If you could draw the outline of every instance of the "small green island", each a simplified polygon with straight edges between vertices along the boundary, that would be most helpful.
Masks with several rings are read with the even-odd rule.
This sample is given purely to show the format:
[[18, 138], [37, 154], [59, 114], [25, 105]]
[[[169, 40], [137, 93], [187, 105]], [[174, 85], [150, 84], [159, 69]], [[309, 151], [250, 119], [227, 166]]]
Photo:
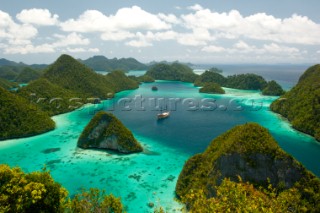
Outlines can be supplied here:
[[86, 149], [90, 148], [107, 149], [113, 150], [122, 153], [131, 153], [142, 152], [143, 150], [142, 146], [137, 142], [130, 130], [125, 127], [115, 116], [110, 113], [100, 111], [93, 117], [89, 123], [85, 128], [79, 137], [77, 145], [81, 148]]
[[[258, 124], [254, 123], [248, 123], [243, 125], [237, 126], [215, 138], [208, 147], [202, 154], [198, 154], [192, 157], [186, 162], [180, 175], [176, 187], [176, 193], [181, 200], [186, 203], [189, 210], [199, 212], [223, 212], [221, 208], [229, 209], [232, 211], [251, 211], [263, 208], [268, 209], [277, 208], [281, 212], [294, 207], [298, 212], [306, 210], [312, 211], [320, 208], [319, 198], [320, 180], [289, 155], [282, 150], [267, 130]], [[242, 197], [243, 202], [239, 202], [240, 197]], [[259, 196], [264, 202], [259, 202]]]
[[264, 95], [275, 96], [280, 96], [284, 94], [285, 92], [282, 88], [276, 81], [272, 80], [273, 81], [269, 81], [266, 86], [262, 91], [263, 96]]
[[219, 84], [215, 83], [205, 83], [203, 87], [201, 88], [200, 88], [199, 92], [202, 93], [218, 94], [225, 94], [225, 91], [223, 89]]
[[[268, 82], [261, 76], [254, 74], [243, 74], [233, 75], [225, 77], [218, 72], [210, 69], [206, 71], [196, 78], [194, 82], [194, 86], [203, 86], [203, 91], [210, 91], [210, 89], [205, 88], [205, 85], [208, 85], [208, 83], [214, 83], [221, 87], [226, 87], [235, 89], [252, 90], [261, 90], [263, 95], [274, 96], [279, 96], [284, 94], [284, 91], [280, 85], [276, 81], [272, 81]], [[214, 90], [213, 86], [210, 88]], [[222, 94], [224, 93], [219, 93]]]
[[152, 66], [145, 74], [157, 80], [171, 80], [175, 81], [192, 82], [197, 78], [197, 76], [193, 71], [191, 68], [186, 65], [180, 63], [174, 62], [176, 63], [169, 64], [163, 63], [159, 63]]

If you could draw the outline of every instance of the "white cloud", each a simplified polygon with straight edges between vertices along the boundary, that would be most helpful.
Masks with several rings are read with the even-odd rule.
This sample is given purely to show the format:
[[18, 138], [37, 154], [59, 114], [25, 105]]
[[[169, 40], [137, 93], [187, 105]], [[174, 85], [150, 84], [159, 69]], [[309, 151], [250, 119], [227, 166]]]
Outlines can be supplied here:
[[320, 54], [320, 50], [319, 49], [316, 53]]
[[61, 35], [57, 34], [54, 36], [60, 39], [51, 45], [54, 47], [64, 47], [72, 45], [88, 45], [90, 44], [90, 40], [86, 38], [85, 38], [81, 35], [76, 33], [72, 33], [67, 35]]
[[135, 37], [135, 34], [127, 31], [119, 31], [117, 32], [106, 32], [101, 35], [101, 39], [107, 41], [119, 41], [126, 40], [126, 39]]
[[82, 32], [84, 33], [89, 32], [97, 32], [110, 31], [113, 27], [110, 18], [106, 16], [102, 13], [100, 11], [94, 10], [88, 10], [81, 14], [80, 16], [77, 20], [73, 19], [70, 19], [65, 22], [61, 23], [60, 25], [63, 31], [67, 31]]
[[124, 43], [128, 46], [140, 48], [141, 47], [146, 47], [153, 46], [152, 43], [149, 42], [145, 40], [134, 40]]
[[59, 22], [58, 21], [59, 16], [56, 14], [51, 14], [51, 12], [47, 9], [38, 9], [34, 8], [28, 10], [26, 9], [22, 10], [18, 15], [17, 13], [16, 18], [23, 23], [28, 24], [32, 24], [46, 26], [50, 26], [55, 25]]
[[76, 33], [71, 33], [67, 35], [65, 35], [55, 34], [54, 37], [58, 39], [58, 40], [52, 43], [48, 43], [44, 44], [36, 45], [29, 43], [26, 44], [22, 43], [17, 43], [14, 45], [12, 45], [4, 47], [5, 53], [10, 54], [18, 54], [39, 53], [50, 53], [55, 52], [59, 48], [67, 47], [66, 51], [71, 52], [81, 52], [83, 48], [78, 47], [72, 48], [68, 46], [81, 46], [88, 45], [90, 44], [90, 40]]
[[196, 4], [192, 6], [187, 7], [189, 8], [188, 9], [196, 11], [201, 10], [203, 10], [203, 7], [201, 5], [197, 4]]
[[50, 53], [55, 52], [54, 47], [53, 49], [52, 45], [47, 44], [39, 45], [35, 46], [31, 44], [27, 45], [21, 46], [10, 46], [5, 48], [5, 53], [8, 54], [21, 54], [38, 53]]
[[149, 30], [159, 30], [170, 29], [171, 25], [161, 20], [155, 15], [147, 12], [143, 10], [139, 7], [138, 6], [134, 6], [130, 8], [125, 8], [119, 9], [115, 15], [116, 16], [112, 16], [112, 19], [118, 28], [123, 29], [130, 29]]
[[87, 51], [83, 48], [72, 48], [68, 47], [66, 50], [67, 52], [76, 53], [81, 53]]
[[249, 49], [253, 47], [251, 47], [246, 43], [244, 41], [240, 41], [238, 42], [234, 45], [235, 48], [240, 49]]
[[38, 30], [34, 27], [28, 24], [23, 24], [21, 25], [14, 22], [9, 14], [4, 12], [0, 10], [0, 39], [3, 39], [7, 41], [9, 45], [24, 44], [31, 44], [30, 39], [34, 38], [38, 33]]
[[[122, 8], [117, 11], [115, 15], [111, 15], [109, 16], [105, 15], [99, 11], [95, 10], [88, 10], [83, 13], [78, 19], [71, 19], [61, 24], [61, 28], [65, 31], [84, 32], [107, 32], [105, 33], [114, 32], [121, 32], [127, 30], [159, 30], [170, 29], [171, 25], [162, 20], [156, 15], [147, 12], [138, 7], [139, 6], [134, 6], [130, 8]], [[165, 17], [161, 15], [162, 19], [174, 21], [174, 17], [169, 15]]]
[[83, 48], [73, 48], [67, 47], [65, 51], [67, 52], [74, 53], [80, 53], [89, 52], [96, 53], [101, 51], [97, 48], [91, 48], [87, 49]]
[[89, 47], [88, 52], [97, 53], [101, 51], [97, 48], [90, 48]]
[[203, 47], [201, 50], [205, 52], [212, 53], [219, 53], [227, 51], [227, 49], [224, 49], [226, 48], [219, 46], [211, 45], [209, 46]]
[[320, 40], [318, 38], [320, 34], [320, 25], [314, 22], [305, 16], [293, 15], [291, 17], [283, 19], [275, 18], [274, 16], [263, 13], [258, 13], [245, 17], [240, 14], [238, 10], [232, 10], [228, 13], [222, 12], [224, 13], [213, 12], [208, 9], [204, 9], [198, 10], [196, 12], [181, 16], [185, 27], [189, 29], [196, 29], [201, 28], [209, 30], [213, 34], [220, 34], [220, 36], [227, 35], [232, 38], [237, 38], [242, 37], [256, 40], [267, 41], [296, 44], [320, 44]]
[[171, 14], [165, 15], [167, 14], [159, 13], [158, 16], [159, 18], [168, 23], [173, 24], [179, 24], [180, 22], [180, 21], [175, 15]]
[[298, 54], [300, 52], [299, 49], [293, 47], [281, 46], [277, 45], [279, 44], [272, 43], [270, 44], [265, 44], [263, 47], [264, 50], [269, 53], [278, 54]]

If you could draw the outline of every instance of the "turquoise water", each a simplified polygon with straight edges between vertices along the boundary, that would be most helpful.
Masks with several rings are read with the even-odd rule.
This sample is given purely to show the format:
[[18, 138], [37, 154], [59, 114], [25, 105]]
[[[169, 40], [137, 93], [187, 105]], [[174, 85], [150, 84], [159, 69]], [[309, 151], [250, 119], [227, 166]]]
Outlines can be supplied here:
[[[269, 104], [278, 97], [264, 97], [257, 91], [246, 91], [225, 88], [227, 95], [214, 95], [198, 93], [198, 88], [189, 83], [165, 81], [158, 81], [154, 83], [142, 84], [139, 89], [121, 92], [116, 95], [115, 99], [104, 101], [99, 105], [88, 105], [77, 111], [53, 117], [57, 124], [57, 128], [53, 131], [38, 136], [22, 139], [8, 140], [0, 143], [0, 163], [6, 163], [12, 166], [20, 166], [24, 171], [29, 172], [41, 169], [46, 164], [55, 180], [59, 182], [70, 191], [71, 196], [81, 188], [97, 187], [121, 197], [126, 207], [128, 212], [154, 212], [146, 205], [151, 201], [157, 206], [164, 206], [170, 213], [182, 207], [172, 199], [174, 199], [174, 190], [177, 179], [185, 161], [193, 154], [204, 151], [212, 139], [222, 133], [236, 125], [252, 121], [257, 122], [269, 129], [284, 150], [291, 154], [317, 175], [320, 176], [320, 144], [310, 137], [292, 129], [288, 123], [275, 114], [269, 111]], [[145, 153], [126, 155], [117, 155], [111, 152], [91, 150], [81, 150], [76, 147], [77, 140], [84, 127], [98, 110], [104, 110], [114, 113], [134, 134], [144, 147]], [[170, 117], [160, 121], [156, 121], [156, 115], [162, 107], [171, 111]], [[157, 86], [159, 90], [155, 91], [150, 90], [152, 86]]]

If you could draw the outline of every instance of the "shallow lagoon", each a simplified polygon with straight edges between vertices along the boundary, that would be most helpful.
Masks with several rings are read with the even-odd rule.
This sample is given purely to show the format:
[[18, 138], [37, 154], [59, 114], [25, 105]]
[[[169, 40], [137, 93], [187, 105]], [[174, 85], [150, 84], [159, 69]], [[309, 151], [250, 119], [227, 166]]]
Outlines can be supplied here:
[[[153, 212], [147, 204], [151, 202], [166, 207], [171, 213], [180, 208], [179, 204], [173, 201], [175, 184], [185, 161], [193, 154], [204, 151], [212, 139], [222, 133], [236, 125], [251, 121], [259, 123], [269, 129], [284, 150], [291, 154], [317, 175], [320, 176], [320, 144], [310, 137], [292, 129], [288, 123], [277, 115], [269, 111], [268, 105], [277, 97], [264, 97], [257, 91], [249, 91], [226, 89], [227, 95], [211, 95], [198, 93], [198, 88], [188, 83], [165, 81], [157, 81], [156, 83], [142, 84], [139, 89], [118, 93], [115, 99], [104, 101], [99, 105], [89, 105], [79, 110], [54, 117], [58, 127], [52, 132], [29, 138], [5, 141], [0, 143], [0, 162], [15, 166], [20, 166], [25, 171], [29, 172], [41, 169], [45, 163], [51, 171], [53, 177], [71, 192], [71, 196], [81, 188], [97, 187], [121, 197], [126, 207], [128, 212]], [[114, 113], [134, 134], [146, 149], [145, 154], [119, 155], [109, 152], [93, 150], [83, 150], [76, 148], [77, 139], [82, 130], [96, 111], [102, 109]], [[171, 112], [171, 116], [161, 121], [156, 121], [156, 115], [160, 107], [165, 105]], [[156, 86], [160, 89], [156, 91], [150, 90], [152, 86]], [[204, 99], [208, 101], [216, 100], [210, 106]], [[161, 106], [162, 100], [167, 103]], [[157, 110], [156, 105], [160, 106]]]

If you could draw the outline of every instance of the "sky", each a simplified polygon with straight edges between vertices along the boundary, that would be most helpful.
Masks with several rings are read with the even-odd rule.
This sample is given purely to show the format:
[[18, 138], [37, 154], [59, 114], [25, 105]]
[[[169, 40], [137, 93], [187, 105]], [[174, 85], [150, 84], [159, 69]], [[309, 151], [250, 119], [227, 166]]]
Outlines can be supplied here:
[[267, 1], [257, 0], [201, 0], [197, 1], [187, 0], [164, 0], [160, 1], [146, 0], [120, 0], [116, 1], [96, 0], [87, 1], [83, 0], [67, 0], [63, 1], [41, 0], [30, 0], [26, 1], [16, 0], [0, 0], [0, 58], [31, 64], [51, 63], [62, 54], [68, 54], [76, 58], [86, 59], [95, 55], [103, 55], [109, 58], [123, 58], [132, 57], [144, 63], [163, 60], [189, 62], [199, 64], [276, 64], [280, 63], [299, 64], [309, 64], [320, 63], [320, 16], [319, 12], [320, 0], [271, 0]]

